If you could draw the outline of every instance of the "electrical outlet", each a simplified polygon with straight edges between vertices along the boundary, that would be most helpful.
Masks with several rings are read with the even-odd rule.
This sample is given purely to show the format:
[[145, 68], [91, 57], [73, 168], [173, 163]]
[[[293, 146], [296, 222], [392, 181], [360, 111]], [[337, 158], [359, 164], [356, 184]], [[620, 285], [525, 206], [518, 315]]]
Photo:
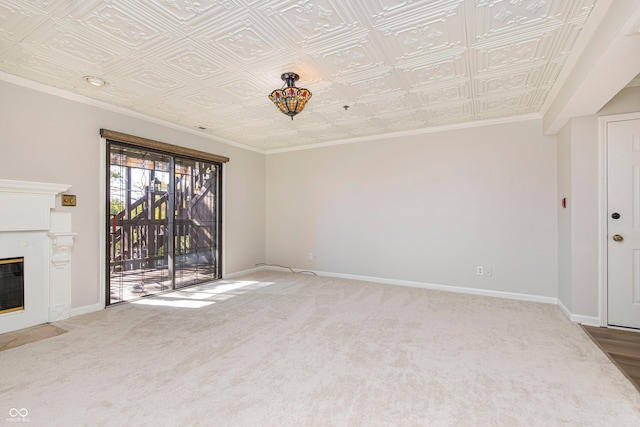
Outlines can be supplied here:
[[313, 253], [309, 252], [307, 256], [308, 260], [313, 260], [314, 256], [313, 257]]
[[484, 268], [481, 266], [477, 266], [476, 269], [476, 274], [480, 276], [484, 275]]

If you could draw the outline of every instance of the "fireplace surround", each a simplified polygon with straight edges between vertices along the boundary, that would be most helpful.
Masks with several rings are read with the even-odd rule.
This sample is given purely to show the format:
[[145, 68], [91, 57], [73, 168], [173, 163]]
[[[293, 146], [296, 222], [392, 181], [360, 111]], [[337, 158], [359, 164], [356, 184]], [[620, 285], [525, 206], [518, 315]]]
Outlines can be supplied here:
[[71, 255], [75, 233], [71, 231], [71, 212], [55, 212], [56, 196], [69, 189], [70, 185], [26, 181], [0, 180], [0, 259], [8, 259], [23, 258], [24, 306], [21, 308], [0, 314], [0, 334], [40, 324], [64, 319], [70, 317], [71, 303]]

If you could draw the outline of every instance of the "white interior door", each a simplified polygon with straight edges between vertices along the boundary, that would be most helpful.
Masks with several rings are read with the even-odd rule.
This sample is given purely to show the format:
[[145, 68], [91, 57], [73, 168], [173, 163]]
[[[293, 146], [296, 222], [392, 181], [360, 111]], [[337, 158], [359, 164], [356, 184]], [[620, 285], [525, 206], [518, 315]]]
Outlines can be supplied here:
[[607, 209], [608, 221], [607, 225], [608, 247], [608, 276], [607, 281], [608, 325], [640, 329], [640, 119], [608, 123], [607, 133], [608, 167], [608, 202]]

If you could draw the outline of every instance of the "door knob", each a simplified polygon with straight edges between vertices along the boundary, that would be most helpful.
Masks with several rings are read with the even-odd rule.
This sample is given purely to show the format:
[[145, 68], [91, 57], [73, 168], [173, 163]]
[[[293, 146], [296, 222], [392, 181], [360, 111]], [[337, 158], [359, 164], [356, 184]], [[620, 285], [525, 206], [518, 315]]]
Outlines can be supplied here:
[[613, 236], [613, 240], [617, 242], [622, 242], [624, 239], [621, 235], [617, 234]]
[[620, 218], [620, 214], [616, 212], [617, 213], [613, 213], [611, 216], [612, 218], [616, 220]]

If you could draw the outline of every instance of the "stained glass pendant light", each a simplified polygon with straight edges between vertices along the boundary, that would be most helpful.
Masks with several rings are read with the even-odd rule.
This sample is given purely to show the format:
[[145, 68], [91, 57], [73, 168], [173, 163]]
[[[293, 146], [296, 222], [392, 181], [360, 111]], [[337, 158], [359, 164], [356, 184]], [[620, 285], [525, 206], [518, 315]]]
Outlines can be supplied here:
[[269, 96], [269, 98], [281, 112], [291, 117], [292, 118], [303, 110], [308, 100], [311, 98], [312, 94], [308, 89], [295, 87], [295, 83], [299, 78], [298, 74], [292, 72], [288, 72], [281, 75], [281, 78], [285, 83], [281, 89], [274, 90]]

